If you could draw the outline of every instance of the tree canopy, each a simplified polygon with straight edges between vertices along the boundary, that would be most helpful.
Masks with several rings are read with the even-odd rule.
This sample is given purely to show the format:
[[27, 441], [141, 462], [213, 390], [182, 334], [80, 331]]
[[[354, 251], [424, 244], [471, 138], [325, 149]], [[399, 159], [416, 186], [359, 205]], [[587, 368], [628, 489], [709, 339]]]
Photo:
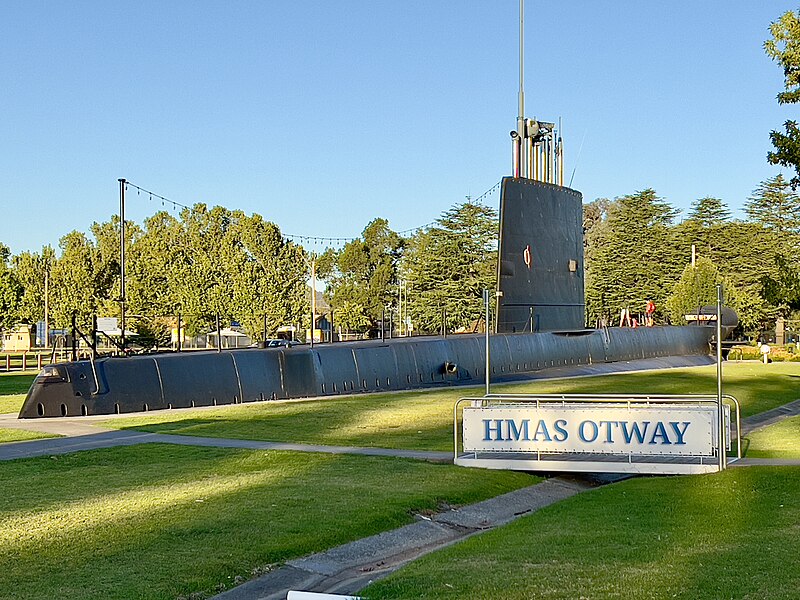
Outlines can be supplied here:
[[[779, 64], [784, 74], [784, 90], [777, 95], [777, 99], [780, 104], [792, 104], [800, 102], [800, 12], [788, 11], [770, 25], [771, 38], [764, 43], [766, 53]], [[800, 132], [796, 120], [788, 120], [784, 123], [785, 133], [771, 131], [770, 138], [776, 151], [768, 153], [769, 163], [796, 169], [791, 182], [795, 188], [800, 182]]]
[[441, 330], [443, 314], [446, 319], [446, 328], [451, 331], [468, 328], [481, 317], [483, 311], [482, 290], [495, 288], [497, 273], [497, 240], [498, 232], [497, 213], [492, 207], [468, 201], [457, 205], [443, 213], [431, 228], [419, 232], [411, 239], [402, 264], [403, 277], [408, 283], [408, 313], [416, 328], [429, 332]]

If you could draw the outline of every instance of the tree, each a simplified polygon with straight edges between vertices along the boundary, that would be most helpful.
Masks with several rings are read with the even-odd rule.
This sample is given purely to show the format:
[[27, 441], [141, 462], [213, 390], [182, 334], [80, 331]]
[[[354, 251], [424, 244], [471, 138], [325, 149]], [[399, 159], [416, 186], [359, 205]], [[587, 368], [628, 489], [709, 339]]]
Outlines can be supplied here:
[[327, 290], [331, 306], [338, 315], [343, 310], [352, 312], [354, 307], [360, 307], [373, 328], [377, 325], [386, 306], [393, 305], [396, 299], [397, 269], [405, 242], [398, 234], [390, 229], [387, 219], [377, 218], [370, 222], [364, 229], [360, 238], [347, 243], [340, 252], [323, 254], [322, 267], [323, 273], [330, 273]]
[[45, 246], [40, 253], [23, 252], [12, 258], [12, 267], [15, 277], [22, 287], [23, 291], [19, 304], [18, 313], [21, 320], [30, 323], [34, 323], [44, 319], [45, 307], [45, 282], [55, 261], [55, 251], [49, 246]]
[[781, 174], [760, 183], [745, 203], [745, 210], [750, 220], [776, 232], [781, 235], [786, 234], [800, 235], [800, 196], [791, 187]]
[[52, 323], [58, 328], [69, 328], [74, 313], [80, 327], [88, 327], [102, 300], [109, 298], [109, 289], [97, 285], [105, 282], [105, 277], [95, 278], [95, 268], [98, 263], [96, 246], [82, 232], [74, 231], [61, 238], [59, 243], [62, 253], [51, 269], [52, 293]]
[[448, 330], [455, 330], [468, 327], [483, 314], [482, 291], [495, 288], [497, 273], [497, 212], [492, 208], [468, 201], [454, 206], [440, 217], [432, 228], [417, 233], [410, 241], [402, 266], [403, 277], [407, 280], [409, 314], [417, 329], [428, 332], [439, 331], [442, 320], [442, 310], [446, 314]]
[[359, 304], [345, 300], [339, 307], [336, 312], [336, 321], [338, 326], [349, 332], [364, 332], [371, 324], [371, 320], [366, 314], [364, 307]]
[[[766, 53], [782, 67], [784, 74], [785, 89], [777, 95], [778, 104], [790, 104], [800, 102], [800, 13], [788, 11], [770, 25], [771, 38], [764, 43]], [[795, 187], [800, 183], [800, 131], [795, 120], [787, 120], [784, 125], [786, 133], [772, 131], [770, 137], [776, 152], [769, 152], [767, 156], [770, 163], [794, 168], [796, 173], [790, 184]]]
[[731, 213], [722, 200], [712, 197], [704, 197], [692, 202], [691, 209], [688, 218], [696, 222], [702, 227], [706, 228], [722, 224], [730, 219]]
[[276, 225], [265, 220], [259, 215], [247, 216], [237, 213], [231, 233], [236, 241], [237, 252], [236, 267], [229, 275], [233, 281], [233, 308], [243, 326], [255, 339], [263, 328], [263, 321], [266, 316], [268, 332], [274, 334], [279, 326], [298, 322], [309, 313], [309, 303], [306, 297], [308, 265], [303, 248], [284, 238]]
[[655, 315], [663, 314], [660, 310], [674, 281], [678, 278], [682, 262], [671, 225], [677, 211], [662, 199], [651, 188], [615, 199], [609, 206], [606, 220], [597, 230], [585, 260], [586, 301], [589, 322], [618, 315], [621, 309], [630, 308], [634, 313], [644, 309], [647, 300], [653, 300], [660, 309]]
[[[308, 311], [304, 295], [307, 269], [302, 248], [284, 239], [276, 226], [257, 215], [251, 215], [217, 206], [210, 209], [202, 203], [182, 211], [179, 220], [163, 211], [146, 220], [144, 233], [133, 240], [131, 251], [129, 296], [131, 308], [150, 316], [180, 314], [190, 335], [205, 331], [215, 326], [216, 314], [226, 323], [235, 319], [255, 338], [259, 338], [266, 318], [268, 332], [274, 333], [279, 326], [298, 322]], [[157, 330], [158, 323], [148, 321], [147, 328]]]
[[673, 324], [685, 324], [684, 316], [688, 314], [694, 314], [703, 306], [715, 304], [717, 299], [716, 285], [722, 283], [722, 278], [713, 262], [707, 258], [700, 258], [696, 262], [694, 267], [690, 264], [685, 267], [680, 279], [673, 288], [672, 294], [668, 299], [666, 305]]
[[762, 279], [763, 293], [765, 299], [775, 305], [782, 305], [791, 310], [800, 310], [800, 261], [795, 264], [790, 263], [787, 259], [781, 256], [776, 256], [775, 260], [777, 268], [777, 274], [774, 276], [766, 276]]
[[14, 272], [10, 269], [8, 264], [10, 255], [10, 249], [0, 242], [0, 330], [13, 326], [18, 321], [18, 316], [19, 304], [24, 291], [20, 283], [15, 276]]

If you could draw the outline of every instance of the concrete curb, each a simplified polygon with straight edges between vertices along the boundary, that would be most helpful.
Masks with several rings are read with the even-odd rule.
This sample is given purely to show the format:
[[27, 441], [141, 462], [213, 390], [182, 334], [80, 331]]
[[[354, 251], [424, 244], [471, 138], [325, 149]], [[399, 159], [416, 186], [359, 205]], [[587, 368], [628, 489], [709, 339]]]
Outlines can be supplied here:
[[274, 571], [216, 596], [213, 600], [284, 600], [291, 589], [327, 593], [353, 594], [369, 583], [387, 575], [403, 565], [428, 553], [445, 547], [478, 533], [504, 525], [518, 518], [596, 486], [598, 480], [557, 477], [471, 505], [425, 517], [414, 523], [302, 558], [293, 560]]

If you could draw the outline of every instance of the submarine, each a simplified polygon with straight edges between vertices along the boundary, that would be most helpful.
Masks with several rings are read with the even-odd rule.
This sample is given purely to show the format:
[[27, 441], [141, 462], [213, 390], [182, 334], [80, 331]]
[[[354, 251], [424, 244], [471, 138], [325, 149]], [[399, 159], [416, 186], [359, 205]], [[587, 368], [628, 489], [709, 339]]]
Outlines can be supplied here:
[[[459, 334], [397, 338], [283, 347], [177, 352], [86, 359], [45, 366], [32, 383], [18, 417], [22, 419], [123, 413], [276, 400], [481, 384], [486, 382], [486, 344], [491, 358], [489, 376], [492, 383], [532, 379], [557, 369], [559, 374], [585, 374], [642, 368], [711, 364], [710, 345], [716, 331], [707, 317], [687, 326], [584, 328], [582, 197], [579, 192], [560, 185], [557, 176], [551, 181], [537, 179], [549, 170], [543, 165], [528, 178], [517, 172], [501, 181], [496, 300], [496, 314], [491, 334]], [[540, 151], [539, 162], [546, 160], [546, 139], [527, 142], [521, 135], [516, 147], [528, 142], [531, 153]], [[727, 331], [736, 319], [728, 308], [723, 315]]]

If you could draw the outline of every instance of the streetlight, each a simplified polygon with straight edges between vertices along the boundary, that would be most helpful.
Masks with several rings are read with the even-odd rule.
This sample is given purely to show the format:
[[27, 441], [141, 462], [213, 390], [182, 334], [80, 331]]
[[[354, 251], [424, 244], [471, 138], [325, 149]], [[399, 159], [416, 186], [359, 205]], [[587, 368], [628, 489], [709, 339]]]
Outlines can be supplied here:
[[316, 312], [316, 261], [317, 257], [315, 252], [311, 252], [311, 262], [306, 257], [304, 252], [301, 255], [306, 264], [311, 269], [311, 309], [312, 315], [310, 333], [311, 331], [310, 340], [310, 345], [313, 349], [314, 343]]

